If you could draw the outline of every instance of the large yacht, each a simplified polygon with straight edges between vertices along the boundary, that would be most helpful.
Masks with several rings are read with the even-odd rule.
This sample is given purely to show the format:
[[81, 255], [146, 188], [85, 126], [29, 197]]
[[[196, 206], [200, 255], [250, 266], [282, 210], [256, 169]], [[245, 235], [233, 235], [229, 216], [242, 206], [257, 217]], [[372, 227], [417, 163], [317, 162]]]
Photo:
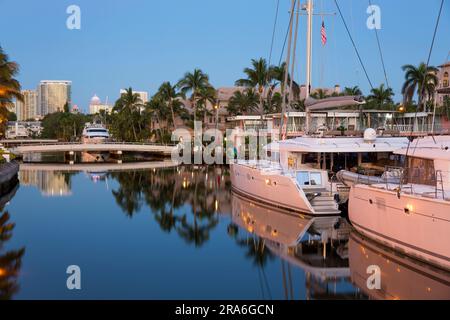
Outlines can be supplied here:
[[402, 148], [394, 153], [403, 157], [405, 162], [404, 168], [397, 168], [401, 175], [398, 183], [388, 181], [381, 183], [360, 183], [352, 185], [349, 197], [349, 217], [354, 227], [363, 234], [407, 254], [434, 264], [450, 269], [450, 136], [420, 138], [413, 141], [409, 148]]
[[277, 207], [315, 216], [332, 215], [340, 214], [339, 204], [347, 201], [349, 188], [335, 180], [332, 173], [344, 168], [357, 171], [363, 168], [382, 174], [386, 165], [396, 165], [396, 159], [393, 155], [393, 151], [408, 145], [408, 139], [399, 137], [377, 137], [374, 129], [367, 129], [363, 137], [351, 137], [317, 138], [309, 136], [280, 141], [269, 145], [267, 149], [271, 156], [270, 160], [238, 160], [230, 164], [232, 186], [235, 191], [256, 200], [269, 203]]
[[108, 130], [101, 122], [95, 121], [93, 122], [95, 123], [86, 123], [82, 134], [82, 142], [91, 144], [92, 143], [100, 143], [107, 142], [110, 138], [110, 136]]
[[[305, 97], [304, 104], [306, 117], [303, 137], [286, 140], [287, 122], [286, 111], [291, 101], [292, 81], [288, 87], [288, 71], [285, 75], [282, 97], [286, 95], [288, 99], [282, 99], [280, 131], [278, 137], [272, 137], [272, 142], [265, 148], [270, 154], [270, 160], [238, 160], [230, 164], [233, 190], [258, 201], [266, 202], [273, 206], [315, 216], [341, 215], [340, 204], [345, 203], [348, 196], [349, 187], [334, 180], [333, 173], [346, 168], [357, 172], [364, 168], [383, 174], [385, 165], [395, 165], [395, 159], [392, 155], [393, 151], [407, 145], [409, 139], [400, 137], [377, 137], [376, 131], [371, 128], [366, 129], [363, 136], [344, 137], [346, 136], [325, 137], [323, 128], [311, 128], [311, 112], [321, 112], [332, 109], [352, 107], [361, 108], [365, 101], [359, 96], [335, 96], [324, 99], [313, 99], [311, 95], [312, 45], [313, 16], [314, 0], [308, 0], [304, 7], [307, 17], [306, 58]], [[290, 34], [286, 54], [285, 70], [289, 71], [291, 67], [295, 67], [295, 54], [291, 56], [291, 41], [296, 48], [297, 37], [292, 38], [292, 31]], [[235, 147], [238, 151], [241, 145], [245, 145], [245, 139], [253, 134], [249, 132], [242, 138], [234, 138]], [[294, 15], [295, 8], [291, 7], [291, 19]], [[295, 23], [290, 23], [291, 32]], [[319, 137], [314, 136], [319, 132]]]

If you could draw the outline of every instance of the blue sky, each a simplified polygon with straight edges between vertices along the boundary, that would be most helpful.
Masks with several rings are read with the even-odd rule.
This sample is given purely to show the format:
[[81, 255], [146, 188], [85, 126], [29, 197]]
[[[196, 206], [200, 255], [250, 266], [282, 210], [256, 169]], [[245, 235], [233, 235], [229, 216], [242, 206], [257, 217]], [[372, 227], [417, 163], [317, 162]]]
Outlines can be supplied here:
[[[130, 86], [137, 90], [144, 90], [154, 93], [163, 81], [177, 82], [185, 72], [198, 67], [208, 73], [214, 86], [232, 86], [235, 80], [242, 77], [242, 69], [248, 65], [251, 58], [268, 57], [277, 0], [78, 0], [0, 0], [2, 16], [0, 23], [0, 45], [21, 67], [19, 78], [24, 89], [35, 88], [39, 81], [45, 79], [73, 80], [72, 97], [73, 103], [86, 110], [91, 96], [95, 93], [104, 101], [107, 95], [111, 102], [118, 97], [120, 88]], [[427, 57], [440, 0], [371, 0], [381, 7], [382, 28], [379, 32], [386, 62], [389, 80], [398, 100], [403, 78], [401, 66], [407, 63], [417, 64]], [[359, 85], [366, 94], [370, 90], [339, 16], [324, 17], [329, 42], [323, 49], [320, 42], [320, 17], [315, 17], [313, 64], [313, 87], [339, 84], [343, 87]], [[374, 33], [366, 27], [368, 0], [339, 0], [340, 5], [373, 82], [376, 86], [384, 81]], [[450, 1], [446, 0], [431, 63], [437, 65], [445, 61], [450, 51]], [[272, 63], [278, 63], [288, 22], [289, 0], [281, 0]], [[304, 83], [305, 63], [305, 17], [301, 17], [296, 74], [297, 81]], [[66, 29], [66, 8], [73, 3], [81, 8], [81, 30]], [[316, 0], [316, 11], [337, 12], [332, 0]]]

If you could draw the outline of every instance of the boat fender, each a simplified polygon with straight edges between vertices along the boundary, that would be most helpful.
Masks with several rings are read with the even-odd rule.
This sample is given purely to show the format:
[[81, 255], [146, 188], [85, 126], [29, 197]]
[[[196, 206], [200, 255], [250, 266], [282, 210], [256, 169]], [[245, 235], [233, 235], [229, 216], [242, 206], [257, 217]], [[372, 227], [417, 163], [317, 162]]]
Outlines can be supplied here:
[[397, 198], [400, 199], [401, 195], [400, 192], [400, 188], [398, 187], [393, 190], [395, 190], [397, 194]]
[[340, 202], [340, 195], [339, 194], [335, 194], [334, 196], [334, 200], [338, 203]]

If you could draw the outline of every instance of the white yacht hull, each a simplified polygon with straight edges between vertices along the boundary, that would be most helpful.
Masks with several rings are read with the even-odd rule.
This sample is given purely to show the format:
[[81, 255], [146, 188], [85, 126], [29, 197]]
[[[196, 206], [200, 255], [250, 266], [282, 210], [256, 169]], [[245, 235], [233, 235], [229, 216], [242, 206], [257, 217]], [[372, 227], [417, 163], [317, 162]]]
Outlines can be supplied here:
[[397, 192], [364, 185], [356, 185], [351, 188], [349, 199], [349, 218], [354, 227], [361, 233], [388, 246], [419, 259], [450, 269], [450, 201], [429, 198], [402, 193], [399, 198]]
[[[230, 164], [231, 172], [231, 180], [234, 191], [254, 200], [264, 202], [276, 207], [314, 216], [339, 215], [340, 211], [336, 209], [325, 211], [319, 211], [313, 207], [301, 188], [299, 188], [294, 179], [288, 176], [277, 174], [268, 174], [254, 167], [233, 163]], [[270, 180], [270, 184], [267, 184], [268, 180]]]

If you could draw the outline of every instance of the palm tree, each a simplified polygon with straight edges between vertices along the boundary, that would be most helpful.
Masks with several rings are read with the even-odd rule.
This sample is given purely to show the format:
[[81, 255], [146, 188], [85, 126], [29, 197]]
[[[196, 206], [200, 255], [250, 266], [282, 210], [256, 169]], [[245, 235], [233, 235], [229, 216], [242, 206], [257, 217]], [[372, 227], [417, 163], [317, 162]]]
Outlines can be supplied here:
[[141, 108], [144, 106], [141, 99], [138, 94], [133, 92], [131, 87], [126, 90], [116, 102], [113, 110], [119, 113], [119, 115], [125, 118], [129, 122], [132, 129], [135, 141], [137, 141], [136, 124], [139, 120]]
[[[279, 83], [281, 91], [282, 92], [283, 92], [285, 87], [284, 82], [285, 75], [286, 69], [286, 63], [284, 62], [279, 66], [270, 66], [271, 81], [277, 81], [271, 85], [270, 91], [273, 92], [275, 88]], [[294, 81], [292, 81], [292, 98], [293, 100], [297, 100], [300, 96], [300, 86]], [[291, 76], [288, 72], [288, 76], [287, 79], [289, 86], [291, 82]]]
[[325, 90], [321, 88], [320, 88], [316, 90], [315, 91], [315, 92], [311, 94], [311, 97], [317, 99], [324, 99], [328, 97], [329, 97], [329, 96]]
[[[159, 125], [159, 129], [156, 130], [157, 134], [159, 131], [159, 137], [160, 141], [165, 141], [166, 139], [170, 139], [170, 137], [166, 137], [166, 132], [167, 126], [163, 125], [167, 123], [170, 116], [171, 111], [167, 103], [163, 99], [160, 95], [157, 94], [152, 97], [152, 99], [145, 104], [144, 112], [145, 116], [152, 124], [154, 119]], [[177, 108], [178, 104], [178, 100], [174, 100], [172, 105], [176, 111], [177, 110], [181, 113], [181, 108]], [[155, 128], [151, 126], [150, 130], [155, 130]], [[173, 123], [173, 117], [172, 120]]]
[[19, 70], [19, 65], [15, 62], [10, 61], [8, 56], [0, 46], [0, 125], [6, 124], [8, 113], [8, 107], [12, 105], [14, 99], [21, 101], [23, 101], [23, 96], [21, 93], [21, 87], [19, 82], [14, 77], [18, 74]]
[[[267, 96], [264, 107], [266, 113], [274, 113], [281, 112], [282, 106], [282, 97], [280, 92], [274, 92], [270, 90]], [[294, 107], [294, 103], [290, 106]]]
[[159, 88], [157, 94], [161, 99], [163, 101], [166, 103], [170, 110], [172, 119], [172, 123], [175, 131], [177, 129], [176, 125], [175, 114], [179, 112], [183, 107], [183, 103], [179, 100], [185, 98], [185, 96], [182, 92], [178, 92], [176, 84], [174, 86], [169, 82], [164, 82]]
[[374, 88], [371, 90], [371, 94], [367, 97], [369, 104], [373, 104], [376, 109], [385, 109], [386, 107], [393, 106], [393, 100], [392, 98], [394, 95], [392, 88], [385, 88], [383, 83], [378, 88]]
[[257, 59], [251, 59], [252, 67], [243, 69], [247, 77], [238, 80], [234, 83], [238, 86], [250, 87], [256, 89], [259, 94], [259, 108], [262, 117], [264, 112], [263, 105], [263, 94], [266, 87], [269, 86], [273, 78], [274, 72], [268, 65], [264, 58]]
[[210, 85], [200, 89], [198, 95], [198, 106], [202, 106], [203, 116], [204, 118], [208, 112], [207, 108], [207, 104], [209, 103], [214, 106], [217, 102], [217, 93], [215, 89], [215, 88]]
[[343, 91], [343, 95], [347, 96], [361, 96], [362, 94], [362, 92], [358, 86], [354, 86], [352, 87], [345, 87]]
[[256, 111], [258, 108], [260, 95], [252, 88], [249, 88], [243, 91], [236, 90], [233, 95], [230, 99], [227, 107], [227, 111], [232, 115], [237, 115], [244, 114], [250, 112]]
[[434, 90], [438, 83], [438, 79], [436, 74], [438, 70], [437, 68], [432, 66], [428, 66], [423, 62], [417, 67], [410, 64], [402, 66], [402, 69], [405, 73], [405, 82], [402, 88], [402, 93], [404, 97], [404, 103], [406, 104], [411, 103], [413, 97], [416, 92], [418, 96], [418, 101], [419, 107], [424, 108], [425, 104], [423, 100], [426, 96], [430, 100], [433, 96]]
[[197, 104], [200, 95], [200, 91], [206, 88], [211, 86], [209, 82], [209, 76], [199, 69], [195, 69], [193, 73], [189, 72], [185, 73], [184, 77], [178, 82], [177, 86], [183, 94], [191, 93], [190, 100], [193, 109], [194, 115], [194, 121], [196, 121]]

